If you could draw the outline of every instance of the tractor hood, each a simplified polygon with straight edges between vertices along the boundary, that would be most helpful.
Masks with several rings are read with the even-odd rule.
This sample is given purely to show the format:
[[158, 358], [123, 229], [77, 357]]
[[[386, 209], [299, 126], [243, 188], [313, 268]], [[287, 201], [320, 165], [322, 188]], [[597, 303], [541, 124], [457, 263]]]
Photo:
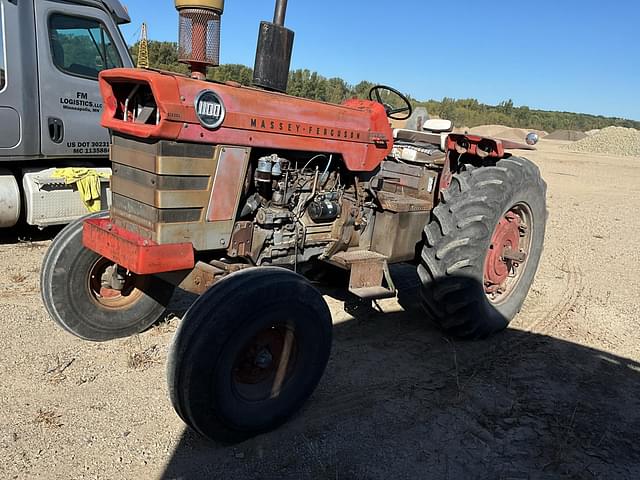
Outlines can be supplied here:
[[137, 69], [112, 69], [100, 73], [100, 85], [104, 103], [102, 126], [144, 141], [161, 140], [219, 145], [229, 145], [336, 154], [341, 156], [351, 171], [373, 171], [390, 152], [393, 145], [393, 138], [384, 107], [379, 103], [361, 100], [349, 100], [340, 105], [324, 103], [244, 86], [233, 82], [221, 83], [202, 81], [171, 73]]

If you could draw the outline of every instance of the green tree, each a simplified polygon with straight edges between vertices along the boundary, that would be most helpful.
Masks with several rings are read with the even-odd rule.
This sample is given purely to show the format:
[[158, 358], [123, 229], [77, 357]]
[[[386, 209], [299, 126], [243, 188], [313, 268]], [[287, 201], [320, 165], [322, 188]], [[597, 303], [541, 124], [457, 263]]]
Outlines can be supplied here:
[[352, 91], [348, 84], [344, 80], [340, 78], [331, 78], [326, 81], [326, 101], [330, 103], [340, 104], [352, 96]]
[[[156, 69], [170, 71], [184, 74], [188, 73], [188, 67], [178, 61], [178, 48], [177, 43], [172, 42], [148, 41], [149, 61], [151, 67]], [[132, 58], [136, 59], [138, 55], [138, 42], [130, 48], [130, 51]]]

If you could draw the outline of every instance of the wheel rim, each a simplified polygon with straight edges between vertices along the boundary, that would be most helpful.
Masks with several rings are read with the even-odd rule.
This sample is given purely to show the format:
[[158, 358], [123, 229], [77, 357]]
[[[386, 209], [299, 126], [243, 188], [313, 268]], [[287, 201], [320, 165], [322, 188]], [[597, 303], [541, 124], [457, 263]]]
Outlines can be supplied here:
[[144, 279], [134, 273], [127, 271], [124, 277], [124, 285], [122, 290], [118, 290], [107, 288], [102, 285], [102, 277], [108, 268], [114, 266], [114, 263], [103, 257], [97, 260], [89, 271], [88, 282], [88, 288], [91, 298], [99, 305], [104, 308], [117, 310], [127, 308], [139, 300], [143, 293], [140, 287], [143, 287]]
[[277, 324], [269, 327], [257, 333], [240, 349], [234, 360], [232, 374], [232, 383], [234, 391], [242, 400], [255, 402], [277, 397], [288, 382], [294, 376], [297, 364], [297, 344], [293, 326], [288, 324]]
[[507, 300], [518, 284], [525, 269], [525, 265], [530, 253], [531, 239], [533, 224], [533, 217], [530, 209], [525, 203], [518, 203], [508, 210], [500, 219], [495, 227], [487, 253], [484, 268], [484, 286], [485, 292], [490, 301], [494, 303], [501, 303]]

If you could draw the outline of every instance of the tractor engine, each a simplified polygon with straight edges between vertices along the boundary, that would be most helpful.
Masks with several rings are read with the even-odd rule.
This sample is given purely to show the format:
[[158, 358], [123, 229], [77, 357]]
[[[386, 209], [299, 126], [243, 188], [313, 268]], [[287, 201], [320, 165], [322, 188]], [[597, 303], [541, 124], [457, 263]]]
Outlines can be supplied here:
[[253, 174], [252, 192], [248, 197], [240, 213], [240, 220], [250, 219], [251, 225], [246, 225], [253, 230], [253, 239], [249, 258], [258, 265], [269, 264], [293, 263], [308, 260], [312, 257], [321, 255], [332, 238], [336, 222], [341, 213], [343, 201], [348, 203], [340, 173], [336, 168], [332, 169], [333, 155], [319, 154], [308, 160], [289, 160], [276, 154], [259, 158]]

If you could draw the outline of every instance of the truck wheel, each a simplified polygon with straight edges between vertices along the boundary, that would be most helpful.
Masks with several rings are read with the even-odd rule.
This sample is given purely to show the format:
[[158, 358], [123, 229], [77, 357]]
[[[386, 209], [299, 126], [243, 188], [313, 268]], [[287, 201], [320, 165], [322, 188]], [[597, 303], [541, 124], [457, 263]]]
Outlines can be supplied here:
[[180, 324], [169, 354], [167, 376], [171, 400], [176, 411], [187, 424], [204, 436], [216, 441], [231, 442], [240, 441], [258, 433], [271, 430], [282, 424], [301, 407], [315, 389], [325, 369], [331, 350], [332, 324], [330, 312], [320, 293], [298, 274], [274, 266], [248, 269], [229, 275], [201, 296], [188, 311]]
[[422, 283], [421, 296], [423, 305], [430, 318], [447, 333], [460, 338], [482, 338], [504, 329], [519, 311], [531, 286], [542, 253], [546, 221], [546, 186], [537, 167], [527, 159], [513, 157], [498, 161], [495, 166], [478, 168], [455, 175], [450, 188], [443, 192], [443, 200], [433, 211], [430, 222], [425, 229], [425, 240], [417, 273]]
[[53, 241], [44, 258], [40, 278], [41, 295], [46, 309], [53, 320], [68, 332], [82, 339], [100, 342], [128, 336], [143, 331], [162, 317], [166, 306], [174, 290], [173, 286], [157, 278], [149, 276], [138, 276], [132, 273], [126, 273], [122, 290], [113, 290], [102, 287], [101, 278], [106, 269], [114, 265], [109, 260], [84, 247], [82, 243], [83, 220], [90, 218], [104, 218], [109, 212], [99, 212], [75, 221], [63, 229]]

